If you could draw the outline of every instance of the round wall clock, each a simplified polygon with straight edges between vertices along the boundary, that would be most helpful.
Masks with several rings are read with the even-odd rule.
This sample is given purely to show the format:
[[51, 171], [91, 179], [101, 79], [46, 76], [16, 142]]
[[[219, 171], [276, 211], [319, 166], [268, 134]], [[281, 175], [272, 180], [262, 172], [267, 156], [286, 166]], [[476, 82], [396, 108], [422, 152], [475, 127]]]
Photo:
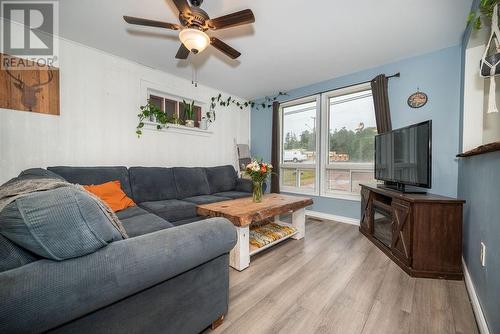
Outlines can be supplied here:
[[418, 108], [422, 107], [427, 103], [428, 99], [428, 95], [422, 92], [418, 91], [409, 96], [407, 102], [410, 108]]

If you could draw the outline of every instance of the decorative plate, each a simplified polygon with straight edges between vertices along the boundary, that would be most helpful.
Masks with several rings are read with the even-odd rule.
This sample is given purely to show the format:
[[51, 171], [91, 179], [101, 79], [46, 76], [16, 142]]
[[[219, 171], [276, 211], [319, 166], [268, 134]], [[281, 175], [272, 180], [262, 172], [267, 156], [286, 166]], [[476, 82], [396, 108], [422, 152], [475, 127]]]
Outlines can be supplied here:
[[407, 104], [408, 102], [409, 107], [414, 108], [418, 108], [422, 107], [426, 104], [428, 100], [428, 96], [425, 93], [418, 91], [408, 97]]

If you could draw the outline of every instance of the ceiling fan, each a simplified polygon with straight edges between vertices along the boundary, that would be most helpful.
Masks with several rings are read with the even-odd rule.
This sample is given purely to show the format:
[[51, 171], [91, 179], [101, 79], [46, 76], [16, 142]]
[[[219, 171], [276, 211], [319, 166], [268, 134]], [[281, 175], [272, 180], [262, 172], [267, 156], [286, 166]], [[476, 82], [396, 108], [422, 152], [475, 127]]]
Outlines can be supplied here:
[[180, 30], [179, 37], [181, 45], [175, 57], [178, 59], [186, 59], [192, 51], [193, 55], [201, 52], [210, 44], [234, 60], [239, 57], [241, 53], [217, 38], [208, 36], [204, 31], [211, 30], [218, 30], [248, 24], [255, 22], [255, 18], [253, 12], [249, 9], [242, 10], [234, 13], [211, 19], [206, 12], [199, 8], [204, 0], [189, 0], [191, 7], [186, 0], [172, 0], [179, 11], [179, 17], [180, 25], [164, 22], [128, 16], [122, 16], [127, 23], [138, 25], [164, 28], [174, 30]]

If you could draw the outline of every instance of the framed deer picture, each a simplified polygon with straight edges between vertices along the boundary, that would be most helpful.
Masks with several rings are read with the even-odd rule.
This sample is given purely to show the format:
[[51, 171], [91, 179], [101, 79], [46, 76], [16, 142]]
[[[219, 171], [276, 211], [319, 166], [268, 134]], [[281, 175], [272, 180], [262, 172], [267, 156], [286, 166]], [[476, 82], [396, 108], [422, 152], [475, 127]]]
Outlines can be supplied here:
[[11, 66], [9, 67], [2, 66], [0, 70], [0, 108], [33, 112], [52, 115], [60, 115], [59, 80], [59, 69], [54, 67], [42, 66], [28, 60], [0, 54], [2, 64], [5, 64], [4, 59], [7, 56], [11, 65], [15, 62], [16, 67]]

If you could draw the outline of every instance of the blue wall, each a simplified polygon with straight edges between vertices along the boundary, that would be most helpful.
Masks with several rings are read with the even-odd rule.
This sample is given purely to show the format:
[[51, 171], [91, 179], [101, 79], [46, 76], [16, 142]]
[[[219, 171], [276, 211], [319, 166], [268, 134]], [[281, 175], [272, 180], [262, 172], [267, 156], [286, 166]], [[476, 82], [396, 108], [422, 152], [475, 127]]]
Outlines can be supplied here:
[[[462, 70], [461, 61], [461, 45], [431, 53], [411, 58], [304, 87], [292, 90], [281, 101], [288, 100], [369, 80], [382, 73], [389, 75], [397, 72], [401, 72], [401, 77], [389, 80], [389, 95], [393, 128], [397, 128], [429, 119], [433, 119], [433, 162], [432, 179], [433, 187], [431, 192], [442, 195], [457, 196], [457, 182], [458, 168], [455, 156], [458, 152], [460, 113], [461, 74]], [[272, 113], [270, 109], [259, 110], [253, 109], [251, 119], [251, 144], [253, 157], [261, 157], [269, 162], [271, 158], [271, 141]], [[359, 218], [360, 211], [359, 202], [326, 198], [314, 198], [315, 204], [311, 209], [316, 211], [354, 218]], [[419, 109], [410, 109], [407, 104], [407, 99], [410, 94], [416, 91], [417, 87], [428, 94], [429, 98], [427, 105]], [[280, 86], [275, 88], [280, 91]]]
[[[464, 212], [464, 223], [463, 256], [480, 302], [491, 333], [500, 333], [500, 204], [500, 151], [461, 159], [459, 165], [459, 183], [458, 191], [459, 197], [466, 200]], [[486, 267], [481, 267], [480, 260], [480, 241], [485, 243], [487, 249], [486, 256]]]
[[[500, 152], [493, 152], [487, 154], [463, 158], [459, 162], [458, 196], [466, 200], [464, 212], [463, 248], [463, 256], [488, 326], [491, 333], [500, 333], [500, 222]], [[471, 34], [470, 26], [465, 32], [462, 45], [462, 66], [465, 66], [465, 50]], [[482, 267], [479, 260], [481, 240], [486, 246], [486, 267]], [[473, 11], [478, 8], [479, 0], [474, 0], [472, 6]], [[461, 128], [463, 123], [463, 103], [462, 106]], [[462, 147], [462, 136], [460, 136], [460, 147]], [[463, 75], [462, 77], [462, 93], [463, 89]]]

